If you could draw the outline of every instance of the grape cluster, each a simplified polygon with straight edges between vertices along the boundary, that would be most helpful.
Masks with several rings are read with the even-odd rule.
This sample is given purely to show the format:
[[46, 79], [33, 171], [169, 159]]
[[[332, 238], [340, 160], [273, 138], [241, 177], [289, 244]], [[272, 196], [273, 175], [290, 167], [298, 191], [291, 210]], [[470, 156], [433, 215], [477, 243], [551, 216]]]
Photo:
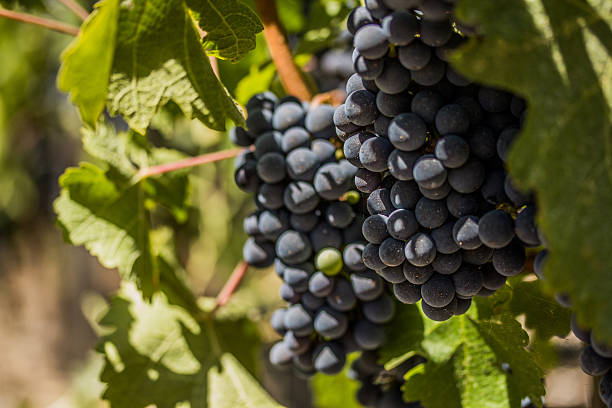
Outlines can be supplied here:
[[404, 402], [401, 389], [404, 382], [404, 377], [406, 373], [415, 367], [426, 362], [424, 358], [418, 355], [413, 356], [392, 370], [387, 370], [377, 362], [379, 358], [377, 351], [368, 351], [362, 353], [359, 358], [353, 361], [347, 374], [352, 379], [357, 381], [361, 384], [356, 396], [359, 403], [365, 407], [378, 408], [423, 408], [419, 402]]
[[279, 100], [271, 93], [254, 96], [247, 105], [248, 115], [246, 122], [248, 129], [236, 128], [231, 131], [231, 139], [240, 146], [255, 146], [236, 161], [235, 182], [242, 190], [253, 193], [258, 209], [244, 220], [244, 228], [249, 237], [243, 248], [243, 257], [251, 266], [262, 267], [274, 265], [276, 273], [284, 280], [279, 295], [290, 305], [274, 312], [271, 318], [272, 328], [284, 338], [272, 347], [269, 354], [271, 362], [277, 365], [293, 365], [297, 373], [306, 376], [319, 372], [336, 374], [344, 367], [347, 352], [377, 349], [385, 340], [384, 325], [394, 316], [395, 304], [391, 295], [387, 293], [384, 280], [366, 268], [361, 259], [362, 238], [361, 227], [365, 217], [360, 193], [352, 189], [356, 168], [347, 161], [337, 159], [337, 148], [331, 141], [335, 136], [333, 121], [334, 108], [327, 105], [312, 107], [292, 97]]
[[459, 74], [447, 63], [449, 53], [463, 43], [471, 30], [454, 19], [452, 0], [373, 0], [353, 10], [348, 19], [347, 28], [354, 36], [354, 74], [347, 83], [347, 100], [333, 113], [337, 136], [344, 142], [343, 150], [346, 160], [360, 169], [355, 174], [355, 187], [367, 195], [368, 218], [363, 223], [363, 234], [368, 243], [362, 250], [365, 265], [393, 284], [395, 296], [404, 303], [412, 304], [420, 300], [423, 311], [430, 319], [442, 321], [467, 311], [474, 296], [489, 296], [505, 284], [506, 279], [521, 272], [526, 264], [526, 248], [540, 246], [540, 238], [534, 221], [536, 208], [532, 196], [516, 189], [503, 167], [509, 149], [525, 117], [525, 101], [502, 90], [474, 84]]

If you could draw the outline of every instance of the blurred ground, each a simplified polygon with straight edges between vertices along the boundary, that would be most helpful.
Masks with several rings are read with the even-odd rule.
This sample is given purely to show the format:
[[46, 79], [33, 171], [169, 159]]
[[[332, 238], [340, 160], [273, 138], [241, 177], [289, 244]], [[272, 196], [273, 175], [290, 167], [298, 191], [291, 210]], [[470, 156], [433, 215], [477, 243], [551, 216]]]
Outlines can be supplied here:
[[0, 349], [5, 357], [0, 369], [0, 407], [5, 408], [22, 406], [43, 407], [48, 406], [66, 392], [73, 372], [88, 356], [96, 340], [92, 330], [81, 312], [81, 296], [88, 291], [109, 294], [118, 286], [117, 275], [100, 267], [84, 250], [72, 248], [64, 244], [58, 231], [45, 222], [41, 225], [32, 225], [26, 230], [18, 232], [10, 243], [4, 243], [2, 256], [3, 274], [0, 283], [0, 325], [2, 332], [0, 339]]

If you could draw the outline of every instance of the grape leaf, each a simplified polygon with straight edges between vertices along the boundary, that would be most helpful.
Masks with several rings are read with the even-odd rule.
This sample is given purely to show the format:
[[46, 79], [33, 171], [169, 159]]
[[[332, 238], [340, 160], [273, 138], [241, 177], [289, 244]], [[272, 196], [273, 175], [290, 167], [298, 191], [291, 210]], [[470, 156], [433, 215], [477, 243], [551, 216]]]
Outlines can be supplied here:
[[543, 284], [539, 281], [521, 281], [515, 282], [511, 282], [512, 292], [512, 299], [508, 306], [513, 316], [524, 315], [526, 327], [534, 330], [536, 336], [540, 339], [547, 340], [554, 336], [565, 337], [569, 334], [570, 326], [571, 311], [559, 305], [554, 298], [546, 293], [542, 290]]
[[[102, 337], [97, 350], [104, 354], [105, 364], [101, 377], [106, 386], [103, 396], [114, 407], [143, 408], [152, 405], [162, 408], [180, 406], [221, 408], [226, 407], [280, 407], [273, 400], [267, 397], [251, 376], [254, 369], [259, 341], [255, 326], [246, 319], [215, 321], [204, 319], [198, 323], [180, 307], [170, 305], [162, 293], [155, 294], [150, 303], [143, 300], [134, 285], [125, 285], [118, 296], [113, 299], [110, 308], [99, 324], [113, 332]], [[243, 368], [238, 361], [245, 363]]]
[[462, 408], [460, 401], [460, 396], [454, 376], [452, 361], [448, 361], [442, 364], [438, 364], [433, 362], [429, 362], [424, 365], [418, 366], [406, 373], [405, 379], [406, 381], [402, 388], [404, 393], [403, 397], [405, 401], [420, 401], [423, 406], [429, 407]]
[[124, 133], [117, 135], [107, 127], [99, 126], [97, 131], [84, 131], [85, 150], [100, 160], [109, 159], [106, 170], [90, 163], [83, 163], [77, 168], [70, 168], [60, 177], [61, 194], [54, 204], [58, 223], [63, 230], [66, 239], [75, 245], [84, 245], [106, 268], [117, 268], [124, 279], [134, 280], [147, 297], [160, 288], [160, 283], [167, 282], [178, 293], [186, 293], [174, 275], [174, 270], [160, 254], [163, 250], [151, 242], [152, 228], [150, 218], [152, 211], [158, 208], [165, 208], [180, 221], [186, 218], [189, 189], [187, 176], [183, 173], [170, 173], [157, 178], [133, 182], [132, 177], [140, 168], [159, 163], [161, 159], [166, 159], [170, 153], [165, 149], [148, 149], [143, 137], [134, 133]]
[[58, 89], [71, 94], [71, 100], [78, 108], [83, 122], [91, 127], [94, 127], [106, 104], [106, 98], [114, 55], [119, 7], [119, 0], [101, 0], [96, 6], [95, 10], [82, 25], [79, 35], [62, 54], [62, 64], [58, 76]]
[[240, 111], [226, 90], [215, 75], [203, 48], [190, 13], [182, 0], [137, 0], [126, 2], [115, 0], [103, 0], [84, 25], [82, 31], [65, 52], [58, 82], [60, 89], [71, 93], [73, 102], [77, 105], [86, 124], [93, 126], [106, 104], [112, 115], [121, 114], [132, 128], [141, 133], [145, 132], [155, 114], [168, 102], [174, 101], [187, 117], [198, 119], [213, 129], [224, 130], [227, 119], [241, 125], [244, 120]]
[[529, 108], [524, 129], [514, 144], [508, 160], [511, 173], [523, 187], [536, 190], [538, 197], [538, 221], [551, 253], [545, 267], [546, 280], [555, 291], [569, 294], [582, 322], [594, 328], [601, 338], [612, 341], [612, 281], [609, 268], [612, 263], [612, 251], [610, 205], [612, 201], [612, 125], [612, 89], [610, 85], [612, 74], [612, 9], [610, 2], [598, 0], [512, 0], [501, 2], [482, 0], [462, 0], [458, 5], [458, 14], [465, 20], [479, 25], [484, 36], [472, 40], [453, 57], [453, 64], [465, 75], [491, 85], [505, 88], [525, 97]]
[[146, 215], [144, 193], [139, 184], [123, 189], [108, 178], [103, 170], [89, 163], [83, 163], [77, 168], [70, 168], [60, 178], [61, 194], [54, 204], [59, 224], [65, 232], [65, 237], [74, 245], [84, 245], [100, 262], [105, 268], [118, 268], [123, 278], [136, 281], [144, 292], [150, 296], [155, 289], [153, 256], [151, 251], [148, 232], [151, 227]]
[[247, 53], [255, 48], [255, 35], [262, 31], [263, 27], [256, 13], [239, 0], [186, 0], [188, 7], [193, 11], [194, 15], [200, 26], [206, 33], [203, 39], [208, 54], [235, 62], [239, 60]]
[[[509, 314], [496, 315], [491, 319], [474, 319], [475, 312], [471, 310], [470, 315], [454, 317], [448, 321], [434, 325], [432, 330], [426, 333], [421, 349], [428, 361], [424, 366], [416, 367], [405, 375], [406, 382], [403, 387], [405, 401], [419, 400], [427, 408], [449, 407], [466, 408], [487, 407], [512, 408], [521, 406], [521, 399], [528, 397], [537, 404], [544, 393], [544, 388], [541, 382], [543, 373], [527, 349], [528, 337], [516, 320]], [[501, 363], [507, 363], [512, 370], [506, 371]]]
[[544, 291], [544, 286], [541, 281], [533, 280], [525, 280], [522, 275], [509, 280], [507, 284], [490, 297], [477, 299], [479, 317], [488, 319], [497, 314], [508, 313], [515, 317], [524, 315], [526, 328], [532, 329], [537, 340], [548, 341], [552, 336], [566, 337], [570, 329], [570, 323], [571, 311], [561, 306], [551, 295]]
[[220, 358], [220, 368], [212, 367], [208, 373], [209, 389], [209, 406], [215, 408], [281, 408], [282, 406], [273, 400], [244, 368], [232, 354], [225, 353]]
[[120, 4], [117, 44], [108, 95], [108, 107], [112, 114], [121, 114], [132, 128], [142, 134], [160, 107], [171, 101], [175, 102], [187, 117], [196, 118], [212, 129], [224, 130], [226, 118], [240, 125], [244, 120], [241, 113], [214, 73], [200, 42], [192, 17], [182, 0], [135, 0]]
[[543, 382], [544, 372], [539, 366], [532, 352], [526, 349], [529, 342], [529, 337], [518, 322], [510, 314], [503, 314], [491, 320], [479, 320], [475, 325], [480, 335], [490, 350], [494, 353], [498, 363], [506, 363], [509, 367], [509, 371], [504, 370], [511, 406], [520, 407], [522, 398], [527, 397], [537, 406], [542, 406], [541, 399], [545, 394], [545, 390]]

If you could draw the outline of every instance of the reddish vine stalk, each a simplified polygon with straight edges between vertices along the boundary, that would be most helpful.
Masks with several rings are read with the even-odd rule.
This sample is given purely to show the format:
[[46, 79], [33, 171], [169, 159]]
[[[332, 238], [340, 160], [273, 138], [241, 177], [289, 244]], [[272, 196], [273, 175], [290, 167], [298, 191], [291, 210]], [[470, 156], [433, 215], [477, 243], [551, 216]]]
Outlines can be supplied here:
[[276, 66], [281, 81], [286, 91], [290, 94], [297, 97], [302, 100], [309, 101], [313, 96], [311, 91], [303, 77], [302, 73], [293, 59], [292, 53], [282, 27], [278, 14], [275, 0], [256, 0], [256, 7], [264, 27], [264, 34], [272, 59]]
[[89, 17], [89, 12], [74, 0], [57, 0], [61, 3], [72, 12], [83, 20], [87, 19], [88, 15]]
[[213, 309], [213, 313], [218, 309], [226, 304], [227, 304], [245, 276], [248, 269], [249, 265], [246, 261], [241, 261], [236, 267], [225, 284], [222, 289], [216, 297], [215, 308]]
[[230, 149], [202, 155], [164, 164], [141, 169], [136, 175], [135, 180], [138, 181], [145, 179], [149, 177], [187, 168], [233, 158], [249, 148], [237, 148], [235, 149]]
[[58, 21], [44, 18], [25, 13], [17, 12], [0, 8], [0, 16], [9, 19], [46, 28], [58, 32], [75, 36], [77, 36], [79, 32], [79, 28]]

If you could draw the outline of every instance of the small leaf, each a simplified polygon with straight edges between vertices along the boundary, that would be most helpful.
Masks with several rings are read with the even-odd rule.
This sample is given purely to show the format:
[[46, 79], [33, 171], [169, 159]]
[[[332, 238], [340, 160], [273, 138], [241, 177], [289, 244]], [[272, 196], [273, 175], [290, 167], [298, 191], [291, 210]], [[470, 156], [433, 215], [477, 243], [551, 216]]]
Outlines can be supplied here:
[[513, 294], [512, 299], [509, 305], [510, 311], [514, 316], [525, 315], [525, 326], [534, 330], [536, 336], [540, 339], [547, 340], [554, 336], [564, 338], [569, 334], [570, 328], [571, 311], [559, 305], [554, 298], [542, 290], [543, 284], [541, 281], [526, 281], [512, 282], [512, 288]]
[[62, 64], [58, 76], [58, 86], [60, 90], [70, 93], [72, 102], [78, 107], [83, 122], [91, 127], [95, 126], [97, 120], [104, 109], [113, 61], [119, 12], [119, 0], [103, 0], [96, 4], [96, 9], [83, 24], [78, 36], [62, 54]]
[[497, 315], [508, 313], [515, 317], [524, 316], [526, 327], [533, 330], [537, 340], [548, 341], [552, 336], [566, 337], [570, 329], [571, 310], [563, 307], [549, 294], [545, 292], [541, 281], [535, 280], [525, 280], [522, 275], [509, 280], [509, 283], [490, 297], [477, 299], [478, 309], [478, 315], [480, 319], [490, 319]]
[[273, 400], [244, 368], [236, 359], [233, 355], [227, 353], [220, 356], [220, 363], [219, 367], [213, 367], [208, 371], [209, 393], [209, 408], [282, 408], [282, 406]]
[[171, 101], [175, 102], [187, 117], [196, 118], [212, 129], [223, 130], [227, 119], [239, 124], [244, 122], [241, 112], [217, 78], [203, 49], [191, 15], [182, 0], [135, 0], [120, 3], [117, 44], [108, 95], [108, 108], [113, 115], [121, 114], [132, 128], [143, 134], [154, 116], [162, 106]]
[[491, 85], [505, 88], [527, 98], [528, 110], [524, 129], [515, 142], [509, 157], [509, 168], [520, 185], [537, 191], [538, 207], [538, 222], [550, 251], [544, 272], [547, 281], [555, 291], [569, 294], [582, 322], [596, 330], [602, 339], [612, 341], [612, 280], [610, 274], [612, 251], [610, 206], [612, 195], [612, 91], [610, 85], [612, 74], [612, 15], [609, 1], [541, 0], [511, 0], [500, 2], [481, 0], [462, 0], [458, 5], [458, 13], [466, 21], [476, 23], [481, 29], [483, 35], [471, 41], [454, 56], [453, 63], [464, 75]]
[[209, 55], [235, 62], [239, 60], [247, 53], [255, 48], [255, 35], [264, 29], [256, 13], [239, 0], [187, 0], [188, 7], [193, 11], [200, 26], [206, 33], [204, 39], [204, 45]]

